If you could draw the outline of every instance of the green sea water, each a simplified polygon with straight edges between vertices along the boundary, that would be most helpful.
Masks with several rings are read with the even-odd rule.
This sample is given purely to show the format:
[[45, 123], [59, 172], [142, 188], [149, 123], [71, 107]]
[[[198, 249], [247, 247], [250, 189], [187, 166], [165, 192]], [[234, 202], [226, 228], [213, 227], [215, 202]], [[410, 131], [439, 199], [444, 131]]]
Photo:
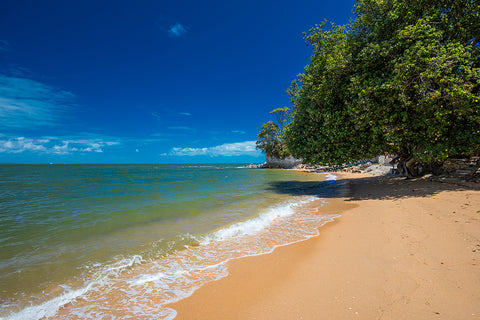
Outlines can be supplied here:
[[[237, 251], [244, 255], [258, 254], [269, 250], [245, 243], [244, 248], [222, 249], [219, 245], [226, 245], [224, 239], [242, 239], [268, 227], [279, 218], [290, 215], [286, 208], [313, 195], [300, 189], [307, 188], [311, 190], [325, 186], [319, 184], [319, 175], [296, 171], [246, 169], [237, 164], [124, 164], [118, 165], [0, 165], [0, 317], [15, 319], [38, 319], [42, 317], [69, 318], [78, 312], [61, 316], [55, 312], [64, 305], [81, 298], [96, 290], [103, 295], [116, 285], [124, 287], [119, 291], [137, 290], [144, 283], [160, 285], [168, 296], [182, 297], [180, 291], [195, 287], [190, 282], [182, 289], [174, 288], [180, 281], [176, 273], [185, 272], [191, 274], [203, 263], [208, 269], [210, 265], [219, 265], [235, 256], [223, 256], [217, 252]], [[202, 246], [193, 255], [199, 257], [192, 260], [192, 254], [182, 257], [185, 249]], [[85, 302], [82, 317], [95, 318], [100, 315], [86, 312], [90, 306]], [[212, 279], [221, 275], [223, 271], [211, 274]], [[164, 318], [172, 318], [172, 313], [166, 312]], [[158, 310], [151, 309], [158, 315]]]

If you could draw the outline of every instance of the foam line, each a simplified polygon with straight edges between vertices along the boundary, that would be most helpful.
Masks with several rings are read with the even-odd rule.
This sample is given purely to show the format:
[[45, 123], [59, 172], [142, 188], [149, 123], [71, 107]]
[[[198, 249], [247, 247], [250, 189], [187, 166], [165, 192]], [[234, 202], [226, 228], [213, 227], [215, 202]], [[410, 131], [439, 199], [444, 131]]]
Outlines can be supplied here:
[[225, 228], [219, 230], [210, 235], [204, 236], [200, 244], [204, 245], [212, 241], [220, 241], [238, 236], [251, 235], [260, 231], [271, 225], [273, 221], [283, 217], [289, 216], [295, 213], [294, 208], [314, 200], [314, 197], [310, 197], [306, 200], [297, 202], [293, 202], [285, 204], [268, 209], [265, 213], [261, 214], [257, 217], [244, 221], [236, 223]]

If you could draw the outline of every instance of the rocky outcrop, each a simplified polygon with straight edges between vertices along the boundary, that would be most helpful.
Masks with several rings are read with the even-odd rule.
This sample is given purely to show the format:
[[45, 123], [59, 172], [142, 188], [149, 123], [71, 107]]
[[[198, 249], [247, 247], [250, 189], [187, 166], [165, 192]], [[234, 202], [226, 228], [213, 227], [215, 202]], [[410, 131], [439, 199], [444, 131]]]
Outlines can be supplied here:
[[290, 156], [286, 157], [287, 158], [282, 159], [267, 155], [266, 158], [266, 162], [269, 168], [284, 168], [289, 169], [294, 167], [302, 163], [302, 160], [294, 158], [295, 157]]
[[379, 164], [372, 164], [371, 162], [367, 162], [367, 163], [347, 167], [342, 169], [343, 172], [362, 173], [369, 173], [373, 175], [385, 175], [393, 173], [392, 168], [393, 170], [393, 166], [387, 163]]
[[266, 163], [258, 164], [254, 164], [252, 163], [248, 165], [244, 166], [244, 168], [258, 169], [263, 168], [268, 168], [268, 164], [265, 162]]
[[267, 155], [266, 160], [267, 160], [265, 163], [261, 164], [250, 164], [245, 166], [245, 168], [275, 168], [290, 169], [295, 167], [295, 168], [302, 163], [301, 160], [293, 158], [292, 156], [286, 157], [285, 159], [281, 159]]

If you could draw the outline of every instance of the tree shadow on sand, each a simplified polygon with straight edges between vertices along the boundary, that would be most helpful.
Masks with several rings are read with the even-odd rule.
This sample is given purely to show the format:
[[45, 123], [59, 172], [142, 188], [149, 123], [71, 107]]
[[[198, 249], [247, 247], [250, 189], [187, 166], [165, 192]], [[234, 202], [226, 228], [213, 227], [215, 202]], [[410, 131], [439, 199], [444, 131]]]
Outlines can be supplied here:
[[276, 192], [280, 194], [285, 194], [297, 196], [316, 196], [320, 198], [328, 198], [341, 197], [344, 188], [343, 184], [336, 181], [297, 181], [294, 180], [290, 181], [278, 181], [270, 183], [269, 190]]
[[283, 181], [270, 183], [270, 190], [278, 193], [299, 196], [303, 195], [314, 196], [321, 198], [347, 198], [351, 201], [391, 199], [398, 199], [410, 197], [430, 197], [445, 191], [453, 191], [480, 190], [480, 185], [472, 183], [450, 182], [444, 182], [421, 179], [412, 179], [396, 178], [389, 176], [374, 176], [370, 177], [355, 177], [333, 181]]

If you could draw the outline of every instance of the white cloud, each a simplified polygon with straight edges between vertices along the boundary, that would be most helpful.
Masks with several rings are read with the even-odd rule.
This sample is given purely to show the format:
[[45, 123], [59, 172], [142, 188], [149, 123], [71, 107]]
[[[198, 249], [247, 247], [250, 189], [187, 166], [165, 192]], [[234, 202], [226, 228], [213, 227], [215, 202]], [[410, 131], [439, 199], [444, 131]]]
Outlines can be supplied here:
[[246, 132], [241, 130], [232, 130], [231, 132], [235, 134], [246, 134]]
[[69, 105], [75, 96], [69, 92], [52, 87], [36, 81], [25, 78], [15, 77], [11, 77], [0, 75], [0, 127], [15, 128], [29, 128], [43, 126], [53, 126], [59, 123], [62, 118], [64, 113], [70, 108]]
[[191, 113], [186, 112], [182, 112], [178, 114], [186, 116], [191, 116]]
[[244, 142], [232, 143], [228, 143], [212, 147], [196, 148], [192, 148], [188, 147], [184, 148], [172, 148], [169, 153], [163, 155], [178, 156], [219, 156], [239, 156], [243, 155], [258, 156], [262, 155], [260, 151], [256, 149], [256, 141], [246, 141]]
[[177, 23], [169, 27], [168, 32], [168, 34], [172, 37], [180, 37], [184, 35], [188, 32], [188, 27], [185, 26], [179, 23]]
[[14, 137], [0, 136], [0, 153], [20, 153], [28, 151], [39, 153], [62, 155], [76, 153], [88, 153], [92, 152], [97, 153], [101, 153], [105, 147], [113, 146], [121, 143], [118, 141], [110, 141], [103, 138], [89, 138], [55, 137], [25, 138], [27, 137]]
[[43, 145], [49, 143], [49, 139], [32, 139], [21, 137], [12, 138], [6, 139], [0, 138], [0, 153], [6, 152], [7, 153], [20, 153], [26, 151], [42, 152], [46, 152], [47, 148]]

